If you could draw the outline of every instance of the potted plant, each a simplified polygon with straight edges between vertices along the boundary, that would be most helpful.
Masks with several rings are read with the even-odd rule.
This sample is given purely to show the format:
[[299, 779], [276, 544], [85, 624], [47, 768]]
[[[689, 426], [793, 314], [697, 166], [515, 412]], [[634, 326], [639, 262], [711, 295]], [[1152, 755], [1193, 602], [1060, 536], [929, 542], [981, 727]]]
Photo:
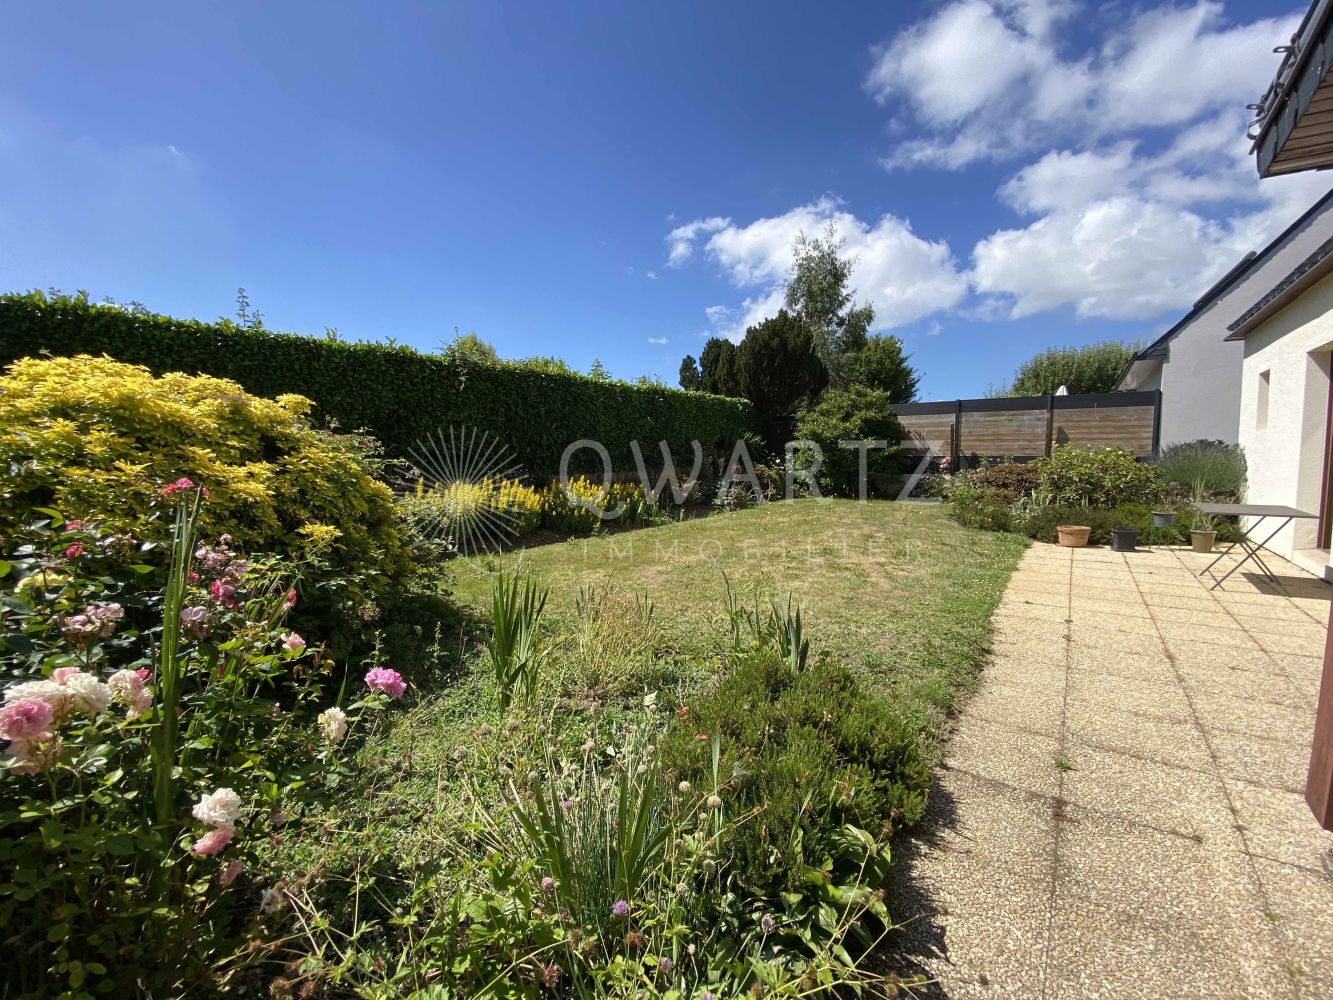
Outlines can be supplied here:
[[1201, 553], [1211, 553], [1216, 540], [1216, 532], [1213, 518], [1208, 514], [1197, 513], [1193, 528], [1190, 532], [1191, 544], [1193, 551]]
[[1057, 525], [1058, 544], [1065, 547], [1087, 547], [1091, 530], [1091, 526], [1075, 525]]
[[1153, 527], [1160, 528], [1171, 527], [1174, 523], [1175, 515], [1174, 511], [1167, 510], [1165, 511], [1152, 511]]
[[1140, 532], [1138, 527], [1114, 527], [1112, 531], [1112, 550], [1122, 552], [1130, 552], [1135, 550]]
[[[1190, 537], [1192, 550], [1199, 553], [1210, 553], [1216, 540], [1215, 522], [1212, 516], [1198, 511], [1196, 506]], [[1208, 496], [1205, 481], [1201, 478], [1194, 481], [1191, 493], [1192, 500], [1195, 505], [1206, 500]]]

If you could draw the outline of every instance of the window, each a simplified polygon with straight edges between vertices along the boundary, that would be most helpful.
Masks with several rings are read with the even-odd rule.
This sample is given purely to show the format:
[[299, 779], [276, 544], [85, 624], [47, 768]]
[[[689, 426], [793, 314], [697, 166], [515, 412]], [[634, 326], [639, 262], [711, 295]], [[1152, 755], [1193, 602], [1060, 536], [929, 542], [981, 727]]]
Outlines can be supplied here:
[[1271, 370], [1266, 370], [1260, 373], [1259, 378], [1256, 412], [1256, 429], [1260, 431], [1266, 430], [1268, 425], [1268, 417], [1271, 375]]

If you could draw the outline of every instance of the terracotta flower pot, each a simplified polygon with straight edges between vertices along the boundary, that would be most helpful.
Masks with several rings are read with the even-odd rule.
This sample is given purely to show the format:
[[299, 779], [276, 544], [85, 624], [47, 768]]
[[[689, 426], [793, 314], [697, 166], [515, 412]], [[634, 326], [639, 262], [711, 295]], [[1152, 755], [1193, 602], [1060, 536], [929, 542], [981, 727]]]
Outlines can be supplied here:
[[1067, 547], [1083, 547], [1087, 546], [1091, 530], [1091, 526], [1065, 525], [1058, 525], [1057, 529], [1059, 545]]
[[1202, 553], [1208, 553], [1212, 552], [1216, 537], [1216, 531], [1201, 531], [1195, 530], [1190, 532], [1192, 551]]

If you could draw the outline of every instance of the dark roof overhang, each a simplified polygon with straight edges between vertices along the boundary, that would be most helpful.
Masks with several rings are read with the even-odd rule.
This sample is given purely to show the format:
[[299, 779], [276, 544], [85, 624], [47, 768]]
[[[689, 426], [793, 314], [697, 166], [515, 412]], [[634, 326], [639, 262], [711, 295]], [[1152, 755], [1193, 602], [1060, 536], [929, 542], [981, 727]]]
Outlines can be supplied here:
[[1333, 50], [1333, 0], [1315, 0], [1290, 43], [1274, 50], [1283, 55], [1276, 77], [1258, 103], [1250, 106], [1256, 114], [1249, 133], [1260, 177], [1266, 177], [1333, 166]]
[[1243, 340], [1254, 329], [1289, 305], [1309, 288], [1324, 277], [1333, 272], [1333, 238], [1324, 243], [1281, 280], [1250, 308], [1228, 327], [1227, 341]]

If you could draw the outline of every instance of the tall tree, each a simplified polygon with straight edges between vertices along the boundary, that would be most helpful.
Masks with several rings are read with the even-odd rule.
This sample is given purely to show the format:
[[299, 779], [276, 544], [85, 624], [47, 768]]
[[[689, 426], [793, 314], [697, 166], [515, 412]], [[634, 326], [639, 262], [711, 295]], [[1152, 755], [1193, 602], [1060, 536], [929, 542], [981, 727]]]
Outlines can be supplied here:
[[869, 329], [874, 317], [874, 307], [868, 303], [857, 305], [854, 301], [854, 293], [848, 286], [857, 259], [842, 256], [846, 241], [838, 236], [835, 226], [830, 222], [823, 236], [811, 238], [801, 232], [793, 248], [794, 258], [786, 289], [786, 305], [809, 329], [814, 339], [816, 351], [836, 382], [846, 382], [841, 370], [845, 358], [865, 346]]
[[681, 388], [692, 391], [702, 391], [702, 378], [696, 361], [693, 356], [688, 355], [682, 360], [679, 371], [679, 383]]
[[775, 316], [749, 328], [736, 353], [735, 371], [740, 392], [765, 415], [773, 419], [792, 413], [800, 403], [815, 400], [827, 384], [829, 373], [815, 351], [812, 334], [800, 319], [783, 309]]
[[491, 344], [472, 333], [457, 336], [442, 349], [443, 357], [479, 364], [498, 364], [500, 359], [496, 350]]
[[850, 383], [885, 392], [893, 404], [914, 401], [918, 390], [920, 375], [908, 362], [908, 356], [904, 354], [903, 345], [897, 336], [888, 335], [882, 336], [876, 335], [868, 338], [864, 347], [847, 359], [845, 375]]
[[1126, 366], [1137, 350], [1137, 345], [1112, 340], [1079, 347], [1050, 348], [1032, 357], [1020, 366], [1010, 386], [991, 389], [987, 394], [996, 397], [1042, 395], [1054, 393], [1063, 384], [1071, 394], [1109, 392], [1114, 390]]
[[735, 369], [736, 346], [730, 341], [722, 338], [710, 338], [706, 343], [700, 357], [701, 387], [703, 391], [720, 395], [737, 396], [742, 395]]

